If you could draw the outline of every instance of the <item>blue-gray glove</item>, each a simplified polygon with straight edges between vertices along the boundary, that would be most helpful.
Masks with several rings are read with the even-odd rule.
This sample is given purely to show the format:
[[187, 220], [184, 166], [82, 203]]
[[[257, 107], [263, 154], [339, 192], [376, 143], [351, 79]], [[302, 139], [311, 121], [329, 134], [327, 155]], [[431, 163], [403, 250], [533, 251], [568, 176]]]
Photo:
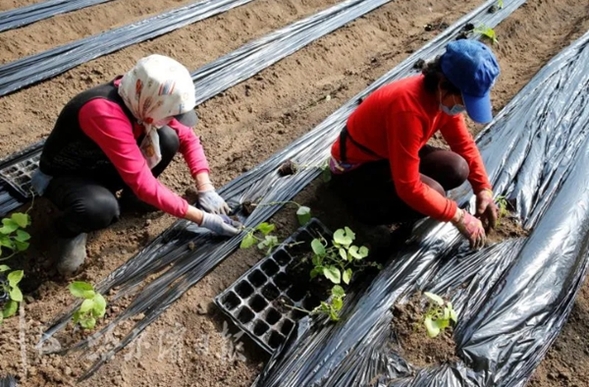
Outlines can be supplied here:
[[200, 226], [208, 229], [217, 234], [224, 236], [232, 236], [237, 235], [242, 227], [241, 223], [233, 220], [229, 217], [225, 215], [210, 214], [206, 212], [203, 212], [203, 218], [202, 222]]
[[206, 211], [215, 214], [227, 214], [231, 212], [230, 208], [222, 197], [213, 189], [212, 190], [200, 191], [198, 193], [198, 201], [201, 208]]

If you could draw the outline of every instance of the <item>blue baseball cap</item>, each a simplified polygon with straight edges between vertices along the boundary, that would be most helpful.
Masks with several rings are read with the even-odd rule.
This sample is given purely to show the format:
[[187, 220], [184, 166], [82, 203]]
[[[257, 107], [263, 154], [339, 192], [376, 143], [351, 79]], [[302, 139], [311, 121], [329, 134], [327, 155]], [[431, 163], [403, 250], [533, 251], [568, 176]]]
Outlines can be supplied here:
[[474, 121], [485, 124], [492, 120], [492, 107], [490, 97], [490, 92], [500, 71], [496, 57], [486, 45], [476, 40], [462, 39], [448, 43], [446, 51], [440, 58], [440, 64], [443, 73], [449, 81], [461, 91], [463, 100], [468, 114]]

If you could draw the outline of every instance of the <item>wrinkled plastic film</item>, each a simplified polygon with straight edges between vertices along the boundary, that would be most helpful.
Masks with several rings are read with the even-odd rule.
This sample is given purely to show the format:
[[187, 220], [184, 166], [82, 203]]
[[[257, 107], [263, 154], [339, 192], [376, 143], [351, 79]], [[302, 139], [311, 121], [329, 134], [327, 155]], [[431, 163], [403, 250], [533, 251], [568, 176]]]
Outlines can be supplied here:
[[[339, 324], [313, 324], [299, 330], [282, 352], [269, 364], [254, 386], [363, 386], [376, 379], [380, 380], [378, 387], [407, 386], [524, 386], [565, 323], [587, 271], [588, 263], [589, 211], [589, 141], [589, 112], [586, 95], [589, 84], [589, 75], [586, 69], [589, 60], [588, 33], [546, 65], [484, 131], [477, 140], [498, 195], [508, 193], [509, 199], [518, 198], [524, 223], [530, 230], [529, 236], [505, 241], [477, 252], [471, 252], [452, 226], [430, 221], [424, 222], [414, 243], [393, 257], [367, 290], [350, 297]], [[391, 308], [396, 302], [406, 301], [416, 290], [426, 290], [451, 297], [460, 318], [454, 334], [461, 362], [414, 371], [391, 347], [394, 323]], [[461, 203], [471, 202], [471, 194], [456, 196]], [[357, 361], [370, 353], [369, 363]]]
[[89, 7], [95, 5], [111, 1], [113, 0], [51, 0], [0, 12], [0, 32], [20, 27], [61, 14]]
[[[101, 336], [119, 322], [139, 313], [144, 313], [145, 317], [136, 324], [132, 332], [123, 339], [120, 344], [94, 365], [82, 378], [88, 377], [106, 361], [131, 341], [187, 290], [196, 283], [222, 260], [237, 248], [243, 235], [226, 240], [213, 237], [210, 233], [181, 220], [157, 238], [141, 252], [106, 278], [97, 288], [102, 292], [118, 287], [118, 297], [135, 291], [146, 276], [163, 271], [161, 275], [143, 288], [128, 308], [108, 327], [95, 334], [93, 338]], [[433, 41], [405, 61], [393, 71], [338, 110], [315, 129], [252, 170], [236, 179], [219, 191], [234, 206], [246, 200], [257, 201], [258, 197], [264, 202], [289, 200], [311, 182], [319, 174], [318, 170], [308, 169], [291, 176], [280, 177], [276, 171], [279, 165], [289, 158], [303, 163], [319, 165], [325, 160], [330, 146], [348, 116], [359, 100], [376, 88], [396, 77], [401, 77], [412, 71], [414, 63], [420, 58], [430, 58], [441, 52], [443, 45], [456, 36], [465, 23], [475, 21], [484, 22], [489, 25], [494, 25], [515, 10], [522, 2], [508, 4], [503, 10], [491, 15], [486, 11], [492, 0], [462, 19]], [[265, 220], [279, 210], [279, 206], [260, 206], [246, 219], [242, 219], [246, 226], [253, 226]], [[72, 312], [57, 319], [46, 333], [40, 345], [66, 324]], [[71, 349], [87, 349], [89, 343], [83, 340]], [[189, 250], [189, 242], [195, 248]]]
[[82, 39], [39, 53], [0, 66], [0, 96], [2, 96], [38, 82], [65, 72], [83, 63], [140, 42], [157, 37], [204, 19], [208, 18], [248, 3], [253, 0], [206, 0], [157, 15], [144, 20]]

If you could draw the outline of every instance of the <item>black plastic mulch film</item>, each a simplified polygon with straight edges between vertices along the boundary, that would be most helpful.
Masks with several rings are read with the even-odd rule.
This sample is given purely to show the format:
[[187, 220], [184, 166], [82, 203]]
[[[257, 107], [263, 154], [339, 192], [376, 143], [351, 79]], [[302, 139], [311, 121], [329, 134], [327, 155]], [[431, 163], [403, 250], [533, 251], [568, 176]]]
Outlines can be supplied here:
[[[452, 226], [432, 221], [422, 222], [413, 235], [413, 242], [392, 257], [386, 267], [367, 288], [349, 296], [339, 324], [325, 324], [305, 318], [278, 354], [269, 362], [256, 383], [255, 387], [322, 386], [510, 386], [524, 386], [565, 323], [586, 274], [588, 264], [589, 210], [589, 120], [588, 98], [589, 81], [589, 32], [550, 61], [505, 108], [477, 139], [497, 194], [503, 194], [516, 203], [517, 213], [530, 233], [527, 237], [509, 240], [472, 253]], [[391, 308], [395, 303], [406, 301], [416, 290], [426, 290], [450, 297], [460, 317], [454, 335], [460, 361], [423, 369], [415, 368], [394, 350], [394, 320]], [[462, 188], [454, 196], [459, 202], [473, 206], [472, 194]]]
[[16, 380], [13, 376], [7, 376], [9, 377], [1, 378], [0, 379], [0, 387], [17, 387]]
[[[179, 221], [158, 237], [138, 254], [116, 270], [96, 287], [100, 292], [105, 293], [117, 287], [114, 300], [132, 294], [136, 296], [128, 307], [108, 325], [89, 338], [61, 351], [94, 349], [92, 345], [121, 322], [141, 313], [144, 317], [136, 323], [131, 332], [101, 357], [80, 379], [87, 379], [103, 364], [133, 340], [174, 302], [238, 247], [243, 234], [227, 240], [219, 237], [186, 221]], [[488, 13], [488, 8], [495, 2], [489, 1], [460, 20], [440, 35], [338, 110], [313, 130], [253, 169], [221, 188], [220, 192], [234, 209], [245, 201], [268, 202], [289, 200], [316, 178], [319, 172], [313, 169], [306, 169], [292, 176], [280, 177], [276, 171], [281, 163], [290, 158], [307, 165], [320, 165], [328, 155], [330, 146], [359, 100], [383, 84], [412, 72], [415, 62], [421, 58], [430, 58], [442, 52], [444, 45], [458, 35], [465, 24], [469, 22], [483, 23], [493, 27], [521, 5], [523, 1], [506, 2], [505, 7], [493, 14]], [[248, 226], [255, 226], [271, 216], [280, 209], [276, 206], [259, 206], [249, 217], [241, 219]], [[40, 348], [57, 332], [65, 327], [77, 305], [73, 305], [69, 312], [58, 318], [46, 332], [39, 344]], [[147, 284], [142, 283], [146, 277], [157, 273], [157, 277]]]
[[112, 1], [113, 0], [51, 0], [42, 2], [5, 11], [0, 12], [0, 32], [20, 27], [48, 18], [61, 14], [77, 10], [99, 4]]
[[38, 82], [65, 72], [83, 63], [140, 42], [157, 37], [204, 19], [214, 16], [231, 9], [248, 3], [253, 0], [205, 0], [154, 16], [145, 19], [141, 21], [85, 38], [39, 53], [0, 66], [0, 96], [2, 96]]
[[[292, 24], [251, 42], [232, 52], [196, 70], [191, 74], [195, 83], [197, 105], [236, 84], [254, 75], [274, 63], [351, 21], [387, 3], [392, 0], [348, 0]], [[39, 158], [43, 142], [40, 142], [7, 159], [0, 162], [0, 217], [20, 206], [30, 198], [30, 175]], [[133, 35], [129, 39], [137, 39]]]

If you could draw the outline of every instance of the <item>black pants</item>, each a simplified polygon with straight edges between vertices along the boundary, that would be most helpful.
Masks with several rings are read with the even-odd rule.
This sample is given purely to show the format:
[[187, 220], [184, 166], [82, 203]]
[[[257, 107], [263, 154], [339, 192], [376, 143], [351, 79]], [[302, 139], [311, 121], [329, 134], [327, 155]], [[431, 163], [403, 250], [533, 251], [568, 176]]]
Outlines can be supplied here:
[[[339, 175], [333, 174], [331, 181], [331, 186], [344, 201], [354, 216], [362, 222], [372, 225], [378, 225], [417, 220], [426, 216], [411, 208], [398, 196], [394, 185], [388, 159], [364, 164], [356, 169]], [[462, 157], [455, 153], [430, 146], [425, 146], [420, 152], [420, 167], [421, 181], [445, 196], [446, 192], [463, 184], [469, 175], [469, 168], [467, 163]]]
[[[108, 227], [119, 219], [120, 211], [119, 203], [115, 195], [116, 191], [123, 189], [126, 194], [132, 194], [131, 189], [125, 184], [114, 167], [110, 170], [97, 176], [54, 176], [48, 186], [43, 197], [47, 198], [62, 212], [56, 224], [58, 234], [62, 237], [73, 237], [80, 234], [98, 230]], [[175, 131], [167, 125], [158, 130], [162, 160], [152, 170], [153, 176], [158, 177], [170, 163], [179, 149], [179, 139]]]

